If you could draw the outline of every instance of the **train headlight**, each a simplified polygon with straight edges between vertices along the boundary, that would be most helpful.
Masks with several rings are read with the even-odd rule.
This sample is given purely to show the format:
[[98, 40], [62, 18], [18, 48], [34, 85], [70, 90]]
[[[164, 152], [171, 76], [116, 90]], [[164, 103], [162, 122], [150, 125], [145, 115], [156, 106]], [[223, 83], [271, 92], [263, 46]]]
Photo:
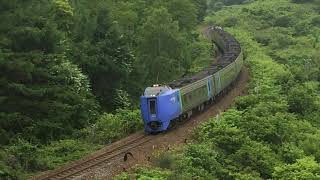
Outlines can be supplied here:
[[157, 121], [153, 121], [149, 123], [149, 127], [153, 130], [157, 130], [160, 126], [161, 128], [161, 123]]

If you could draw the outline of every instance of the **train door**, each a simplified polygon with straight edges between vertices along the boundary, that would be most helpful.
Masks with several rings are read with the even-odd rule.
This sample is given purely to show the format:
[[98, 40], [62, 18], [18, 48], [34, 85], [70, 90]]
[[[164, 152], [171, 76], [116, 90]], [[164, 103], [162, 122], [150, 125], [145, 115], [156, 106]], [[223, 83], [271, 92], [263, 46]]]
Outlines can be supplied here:
[[214, 74], [215, 82], [216, 93], [215, 91], [216, 95], [217, 94], [221, 92], [221, 82], [220, 73], [218, 72]]
[[213, 77], [211, 76], [207, 79], [208, 83], [207, 81], [208, 91], [208, 99], [209, 99], [214, 95], [213, 82]]

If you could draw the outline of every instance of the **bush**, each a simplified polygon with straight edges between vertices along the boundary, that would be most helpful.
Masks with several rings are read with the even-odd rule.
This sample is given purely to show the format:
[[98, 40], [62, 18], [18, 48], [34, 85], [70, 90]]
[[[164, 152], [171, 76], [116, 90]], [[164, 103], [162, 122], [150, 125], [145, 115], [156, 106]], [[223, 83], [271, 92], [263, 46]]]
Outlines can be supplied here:
[[308, 34], [311, 28], [310, 23], [307, 21], [302, 21], [294, 25], [295, 33], [297, 35], [304, 35]]
[[287, 164], [279, 166], [276, 167], [272, 177], [275, 179], [319, 179], [320, 177], [320, 164], [315, 161], [313, 157], [304, 157], [306, 158], [298, 159], [296, 163], [292, 164]]
[[269, 45], [270, 41], [271, 41], [271, 37], [268, 35], [264, 33], [256, 33], [255, 36], [255, 40], [259, 43], [265, 46]]
[[265, 178], [270, 178], [272, 174], [273, 170], [273, 169], [276, 165], [280, 164], [280, 162], [277, 156], [269, 147], [264, 145], [261, 143], [253, 141], [247, 141], [238, 151], [229, 157], [241, 170], [250, 169], [260, 173], [261, 176]]
[[312, 90], [313, 89], [310, 89], [306, 86], [296, 85], [289, 90], [288, 96], [289, 110], [294, 113], [302, 114], [306, 114], [315, 110], [316, 110], [317, 104], [316, 106], [314, 99], [315, 101], [316, 96]]
[[314, 0], [292, 0], [292, 2], [297, 3], [305, 3], [314, 2]]
[[16, 143], [8, 148], [8, 154], [11, 155], [11, 159], [9, 161], [13, 162], [12, 163], [8, 163], [14, 168], [20, 169], [19, 168], [29, 171], [33, 171], [46, 169], [46, 165], [39, 161], [39, 151], [38, 147], [24, 140], [19, 139]]
[[120, 109], [114, 114], [108, 114], [106, 113], [100, 116], [100, 117], [97, 121], [92, 127], [90, 131], [91, 131], [91, 136], [94, 142], [98, 142], [100, 143], [107, 144], [112, 142], [115, 140], [125, 136], [138, 130], [142, 129], [143, 125], [143, 122], [141, 118], [140, 111], [138, 110], [126, 110]]
[[[311, 23], [315, 26], [316, 26], [320, 27], [320, 16], [317, 16], [312, 18]], [[319, 0], [319, 2], [320, 2], [320, 1]]]
[[74, 160], [77, 160], [83, 157], [93, 151], [98, 149], [100, 146], [89, 143], [85, 141], [81, 140], [65, 139], [67, 140], [62, 140], [54, 142], [46, 146], [41, 147], [38, 151], [38, 159], [41, 163], [46, 164], [47, 168], [48, 169], [52, 169]]
[[237, 17], [229, 17], [225, 19], [223, 23], [223, 26], [228, 27], [232, 27], [237, 25], [238, 24], [238, 20]]
[[291, 18], [288, 16], [282, 16], [278, 18], [277, 18], [275, 22], [275, 26], [285, 27], [289, 27], [291, 23]]

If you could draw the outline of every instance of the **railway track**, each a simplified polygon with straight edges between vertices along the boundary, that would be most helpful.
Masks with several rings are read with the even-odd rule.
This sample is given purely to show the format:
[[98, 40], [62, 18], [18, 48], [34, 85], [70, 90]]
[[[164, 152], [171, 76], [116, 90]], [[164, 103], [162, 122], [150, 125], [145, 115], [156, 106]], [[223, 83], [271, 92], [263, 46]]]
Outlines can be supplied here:
[[131, 150], [152, 140], [152, 136], [147, 135], [142, 133], [139, 133], [126, 142], [115, 147], [111, 147], [110, 149], [106, 149], [103, 153], [103, 151], [97, 155], [88, 158], [81, 161], [79, 161], [68, 166], [64, 168], [61, 168], [51, 173], [34, 178], [34, 179], [39, 180], [53, 180], [68, 179], [72, 179], [88, 171], [93, 168], [95, 168], [100, 165], [104, 164], [113, 159], [119, 157], [124, 156], [128, 153], [130, 153], [130, 149]]

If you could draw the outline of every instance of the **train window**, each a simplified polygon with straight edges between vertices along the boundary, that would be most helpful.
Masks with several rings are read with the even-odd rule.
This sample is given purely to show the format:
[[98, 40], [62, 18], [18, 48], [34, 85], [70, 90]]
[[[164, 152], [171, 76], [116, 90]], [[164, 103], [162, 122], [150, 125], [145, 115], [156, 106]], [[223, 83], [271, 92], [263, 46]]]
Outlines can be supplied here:
[[149, 103], [150, 108], [149, 106], [150, 109], [150, 114], [156, 114], [156, 101], [154, 100], [150, 100]]
[[168, 86], [155, 86], [153, 87], [147, 87], [145, 90], [144, 95], [147, 96], [157, 96], [162, 94], [172, 89]]

